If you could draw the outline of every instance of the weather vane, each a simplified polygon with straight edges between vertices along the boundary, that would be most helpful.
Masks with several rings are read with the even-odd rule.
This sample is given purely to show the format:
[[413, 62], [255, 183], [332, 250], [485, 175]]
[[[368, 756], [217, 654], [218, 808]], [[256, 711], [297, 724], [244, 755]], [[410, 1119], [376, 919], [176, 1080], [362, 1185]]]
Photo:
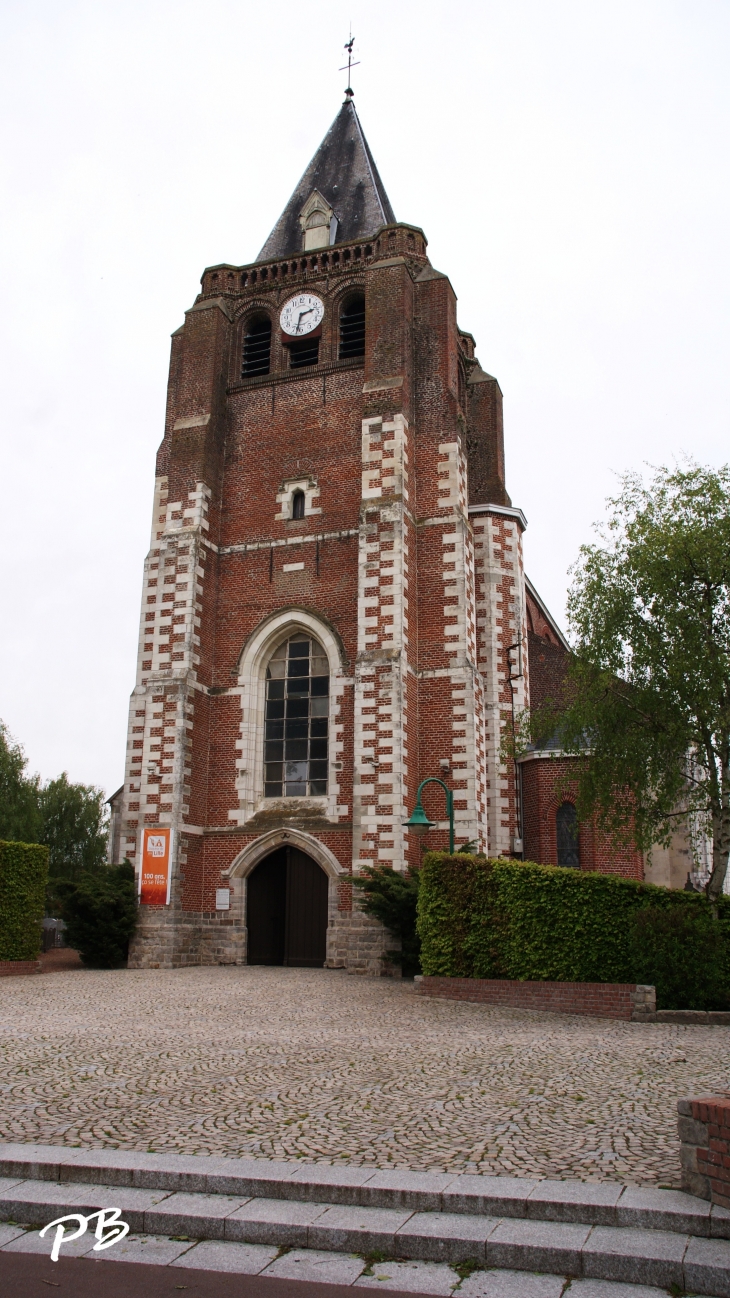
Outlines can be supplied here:
[[348, 84], [345, 93], [348, 98], [352, 98], [354, 93], [351, 87], [351, 67], [359, 65], [359, 61], [353, 61], [352, 55], [355, 38], [352, 34], [350, 26], [350, 34], [349, 39], [344, 46], [348, 53], [348, 64], [338, 70], [347, 70], [348, 74]]

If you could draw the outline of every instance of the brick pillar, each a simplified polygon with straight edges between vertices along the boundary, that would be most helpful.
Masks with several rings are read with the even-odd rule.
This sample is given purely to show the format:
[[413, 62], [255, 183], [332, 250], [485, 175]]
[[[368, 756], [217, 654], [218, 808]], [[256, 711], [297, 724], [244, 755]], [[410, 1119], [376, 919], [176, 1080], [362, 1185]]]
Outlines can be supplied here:
[[683, 1189], [726, 1209], [730, 1209], [730, 1092], [723, 1092], [709, 1097], [680, 1099], [677, 1103], [682, 1185]]
[[407, 815], [406, 782], [408, 758], [408, 627], [407, 600], [410, 524], [407, 517], [408, 495], [409, 430], [405, 416], [398, 414], [388, 421], [376, 416], [362, 421], [362, 499], [359, 543], [358, 652], [355, 675], [354, 722], [355, 770], [353, 804], [353, 867], [356, 871], [364, 865], [385, 865], [404, 871], [406, 842], [403, 823]]
[[[170, 825], [174, 832], [170, 904], [165, 907], [144, 907], [130, 950], [130, 967], [177, 964], [183, 932], [182, 886], [190, 845], [182, 841], [193, 787], [197, 749], [198, 785], [204, 794], [207, 783], [207, 744], [194, 742], [204, 694], [198, 688], [210, 680], [211, 664], [201, 649], [203, 623], [211, 619], [216, 585], [210, 578], [216, 548], [211, 535], [218, 525], [221, 458], [227, 424], [224, 405], [226, 361], [231, 321], [227, 304], [218, 299], [193, 306], [173, 340], [165, 436], [158, 452], [150, 547], [145, 563], [136, 682], [131, 698], [123, 802], [121, 852], [141, 869], [141, 829], [146, 825]], [[187, 958], [194, 963], [199, 958], [186, 939]], [[199, 820], [204, 824], [205, 806]]]
[[[488, 827], [489, 851], [492, 856], [511, 854], [514, 840], [520, 836], [514, 764], [504, 763], [501, 756], [502, 732], [512, 724], [512, 691], [514, 687], [515, 718], [529, 705], [529, 683], [527, 677], [526, 626], [522, 541], [525, 519], [519, 509], [486, 505], [470, 507], [469, 511], [474, 532], [478, 661], [483, 680], [486, 729], [486, 770], [488, 794]], [[510, 661], [515, 679], [510, 685]], [[521, 654], [509, 647], [522, 645]]]

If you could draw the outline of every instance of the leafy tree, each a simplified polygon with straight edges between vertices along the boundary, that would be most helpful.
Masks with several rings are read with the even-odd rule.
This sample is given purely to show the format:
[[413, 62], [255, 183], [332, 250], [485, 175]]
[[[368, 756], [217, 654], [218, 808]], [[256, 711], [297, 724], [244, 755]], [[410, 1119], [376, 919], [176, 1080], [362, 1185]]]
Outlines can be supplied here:
[[[713, 901], [722, 893], [730, 851], [730, 465], [716, 471], [688, 462], [683, 468], [657, 468], [647, 486], [638, 474], [625, 474], [619, 495], [609, 501], [610, 516], [600, 544], [582, 546], [567, 607], [575, 644], [566, 707], [553, 718], [563, 751], [591, 752], [579, 775], [579, 813], [583, 818], [595, 811], [603, 825], [647, 850], [653, 843], [667, 843], [677, 823], [699, 821], [713, 841], [713, 863], [706, 894]], [[548, 732], [544, 715], [533, 722], [533, 731]]]
[[401, 950], [386, 952], [393, 963], [400, 963], [404, 974], [409, 975], [420, 973], [420, 939], [416, 930], [416, 921], [420, 871], [416, 870], [403, 874], [389, 867], [366, 866], [361, 875], [354, 878], [353, 883], [364, 892], [363, 910], [377, 919], [396, 937], [401, 940]]
[[105, 865], [107, 849], [108, 819], [104, 791], [96, 787], [71, 783], [65, 771], [61, 776], [42, 785], [37, 793], [41, 820], [40, 841], [50, 848], [49, 871], [50, 878], [78, 879], [81, 874], [99, 872]]
[[4, 723], [0, 720], [0, 840], [45, 844], [50, 848], [49, 874], [50, 880], [48, 900], [52, 910], [58, 909], [59, 902], [54, 883], [59, 879], [75, 879], [104, 870], [107, 848], [108, 817], [103, 790], [95, 787], [69, 781], [66, 773], [42, 784], [38, 776], [26, 775], [27, 760], [22, 749], [13, 739]]
[[4, 723], [0, 720], [0, 840], [34, 843], [40, 841], [40, 818], [38, 804], [38, 777], [28, 777], [25, 773], [27, 761], [22, 749], [13, 739]]

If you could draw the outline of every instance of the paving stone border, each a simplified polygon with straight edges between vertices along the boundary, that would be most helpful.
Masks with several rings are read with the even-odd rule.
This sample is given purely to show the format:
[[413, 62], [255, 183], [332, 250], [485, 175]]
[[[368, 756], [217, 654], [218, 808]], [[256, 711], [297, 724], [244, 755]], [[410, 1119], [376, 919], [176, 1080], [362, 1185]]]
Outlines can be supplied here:
[[730, 1011], [669, 1010], [659, 1010], [656, 1014], [656, 1022], [666, 1024], [702, 1026], [730, 1026]]

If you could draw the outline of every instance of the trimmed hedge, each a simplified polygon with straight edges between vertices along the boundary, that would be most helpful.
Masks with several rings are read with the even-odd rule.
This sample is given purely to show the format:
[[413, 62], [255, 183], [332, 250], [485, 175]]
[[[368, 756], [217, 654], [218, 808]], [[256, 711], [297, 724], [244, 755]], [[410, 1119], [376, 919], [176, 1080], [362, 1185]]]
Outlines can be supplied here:
[[[423, 974], [429, 975], [545, 981], [654, 983], [659, 1008], [724, 1008], [730, 1005], [730, 898], [721, 897], [716, 919], [705, 897], [612, 876], [550, 866], [459, 854], [428, 853], [422, 866], [418, 916]], [[643, 914], [647, 911], [678, 912], [678, 919], [659, 923]]]
[[25, 961], [37, 959], [41, 946], [41, 927], [45, 906], [45, 893], [48, 875], [49, 848], [43, 845], [0, 841], [0, 961]]
[[717, 922], [707, 905], [701, 907], [676, 905], [645, 907], [635, 916], [633, 934], [633, 968], [638, 982], [655, 984], [659, 1009], [727, 1009], [730, 1005], [730, 977], [728, 973], [728, 955], [730, 951], [728, 923]]

